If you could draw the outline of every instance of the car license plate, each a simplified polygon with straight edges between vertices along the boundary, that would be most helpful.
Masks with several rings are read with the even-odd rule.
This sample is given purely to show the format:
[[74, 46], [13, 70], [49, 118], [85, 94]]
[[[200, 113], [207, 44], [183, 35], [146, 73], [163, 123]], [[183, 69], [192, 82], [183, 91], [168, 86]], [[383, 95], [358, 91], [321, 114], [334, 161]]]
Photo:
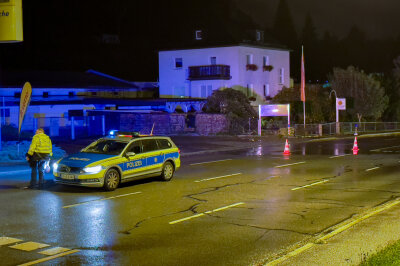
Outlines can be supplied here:
[[75, 176], [71, 174], [62, 174], [61, 177], [63, 179], [69, 179], [67, 180], [75, 179]]

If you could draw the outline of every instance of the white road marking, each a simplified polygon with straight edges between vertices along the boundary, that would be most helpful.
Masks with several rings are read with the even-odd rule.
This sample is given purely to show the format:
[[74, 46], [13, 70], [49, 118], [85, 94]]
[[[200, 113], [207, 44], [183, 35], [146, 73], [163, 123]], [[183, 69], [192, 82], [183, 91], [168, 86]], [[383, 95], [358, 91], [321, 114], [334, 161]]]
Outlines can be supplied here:
[[296, 187], [291, 189], [292, 191], [297, 190], [304, 188], [310, 187], [315, 185], [325, 183], [329, 181], [329, 179], [325, 179], [325, 180], [320, 181], [312, 183], [313, 184], [303, 185], [305, 186]]
[[282, 165], [276, 166], [275, 167], [275, 168], [279, 168], [295, 165], [307, 163], [304, 161], [303, 162], [299, 162], [295, 163]]
[[381, 168], [379, 167], [374, 167], [372, 168], [367, 169], [364, 171], [370, 171], [375, 170]]
[[237, 173], [233, 174], [227, 175], [215, 177], [203, 179], [194, 181], [195, 182], [202, 182], [212, 180], [218, 179], [226, 177], [234, 176], [243, 174], [241, 173]]
[[338, 155], [329, 157], [330, 159], [335, 158], [347, 156], [352, 155], [350, 154], [345, 154], [341, 155]]
[[26, 251], [32, 251], [38, 249], [39, 249], [50, 246], [48, 244], [44, 244], [35, 242], [26, 242], [25, 243], [17, 244], [9, 247], [11, 248]]
[[5, 245], [12, 244], [14, 243], [23, 241], [24, 240], [8, 237], [0, 237], [0, 246]]
[[301, 247], [279, 258], [264, 264], [269, 266], [272, 265], [276, 265], [290, 258], [295, 256], [312, 247], [318, 243], [322, 241], [324, 241], [355, 225], [368, 218], [392, 207], [399, 204], [400, 203], [400, 199], [397, 199], [393, 201], [381, 206], [374, 210], [352, 221], [349, 221], [340, 226], [329, 233], [317, 239], [312, 243], [308, 243]]
[[233, 159], [225, 159], [223, 160], [218, 160], [205, 162], [197, 163], [190, 164], [190, 166], [204, 164], [212, 163], [219, 162], [228, 161]]
[[68, 251], [70, 251], [70, 249], [61, 247], [53, 247], [55, 248], [51, 248], [37, 253], [49, 256], [55, 255], [61, 253]]
[[177, 220], [169, 222], [170, 226], [171, 225], [185, 221], [199, 217], [206, 215], [204, 214], [209, 214], [224, 210], [230, 208], [245, 204], [244, 202], [240, 202], [238, 203], [237, 203], [226, 206], [209, 211], [208, 211], [191, 216]]
[[62, 208], [69, 208], [78, 206], [91, 203], [94, 202], [108, 200], [117, 198], [122, 197], [138, 194], [143, 193], [141, 192], [135, 192], [131, 193], [120, 195], [100, 199], [88, 201], [76, 204], [63, 206]]
[[370, 150], [371, 152], [385, 150], [385, 149], [396, 148], [400, 147], [400, 146], [390, 146], [392, 147], [388, 147], [376, 149]]
[[38, 264], [47, 261], [52, 260], [56, 258], [61, 257], [78, 252], [81, 250], [71, 250], [66, 252], [44, 258], [29, 262], [22, 264], [18, 265], [21, 266], [28, 266]]

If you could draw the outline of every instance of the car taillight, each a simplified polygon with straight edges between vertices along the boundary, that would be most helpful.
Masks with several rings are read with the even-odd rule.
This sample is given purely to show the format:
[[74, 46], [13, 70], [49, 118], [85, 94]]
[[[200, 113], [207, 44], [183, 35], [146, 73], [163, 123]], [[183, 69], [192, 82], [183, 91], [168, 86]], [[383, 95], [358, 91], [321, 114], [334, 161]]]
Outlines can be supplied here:
[[178, 149], [178, 152], [180, 156], [180, 149]]

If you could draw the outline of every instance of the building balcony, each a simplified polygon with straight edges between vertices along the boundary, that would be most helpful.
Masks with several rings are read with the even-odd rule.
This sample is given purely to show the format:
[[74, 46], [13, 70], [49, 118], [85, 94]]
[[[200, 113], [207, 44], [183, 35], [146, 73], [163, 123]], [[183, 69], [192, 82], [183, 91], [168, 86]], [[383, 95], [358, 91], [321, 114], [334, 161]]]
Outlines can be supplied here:
[[229, 80], [233, 77], [230, 76], [230, 66], [228, 65], [204, 65], [202, 66], [189, 66], [189, 73], [188, 80]]

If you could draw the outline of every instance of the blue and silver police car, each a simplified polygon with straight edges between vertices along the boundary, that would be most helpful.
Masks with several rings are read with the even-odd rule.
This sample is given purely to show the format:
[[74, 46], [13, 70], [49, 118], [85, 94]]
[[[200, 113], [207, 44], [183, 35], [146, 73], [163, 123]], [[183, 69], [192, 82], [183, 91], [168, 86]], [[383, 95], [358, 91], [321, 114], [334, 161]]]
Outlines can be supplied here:
[[146, 177], [153, 177], [158, 176], [165, 181], [169, 181], [173, 176], [174, 172], [180, 168], [180, 152], [178, 148], [169, 137], [155, 136], [142, 136], [135, 132], [120, 132], [112, 131], [108, 137], [101, 138], [87, 146], [78, 153], [71, 155], [56, 162], [53, 166], [53, 173], [55, 182], [61, 184], [94, 187], [103, 187], [106, 191], [111, 191], [116, 189], [120, 183]]

